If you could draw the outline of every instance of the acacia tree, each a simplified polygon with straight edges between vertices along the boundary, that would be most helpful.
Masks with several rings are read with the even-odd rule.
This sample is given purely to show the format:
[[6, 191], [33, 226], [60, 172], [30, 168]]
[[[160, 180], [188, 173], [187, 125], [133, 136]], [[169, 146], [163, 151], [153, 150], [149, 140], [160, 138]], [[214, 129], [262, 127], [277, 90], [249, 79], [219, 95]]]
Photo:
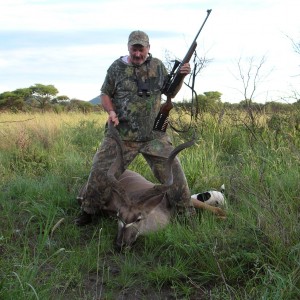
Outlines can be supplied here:
[[30, 89], [28, 88], [22, 88], [14, 91], [10, 91], [0, 94], [0, 109], [2, 109], [23, 110], [26, 105], [26, 100], [29, 99], [32, 93]]
[[221, 93], [217, 91], [210, 91], [208, 92], [204, 92], [203, 94], [197, 95], [198, 102], [199, 108], [200, 106], [201, 111], [205, 112], [212, 111], [210, 112], [218, 110], [221, 103], [221, 99], [222, 93]]
[[60, 95], [62, 96], [58, 96], [52, 99], [51, 102], [53, 104], [60, 104], [65, 105], [69, 103], [70, 102], [70, 98], [66, 95]]
[[34, 86], [30, 86], [29, 89], [31, 90], [32, 94], [31, 98], [37, 103], [38, 103], [38, 107], [44, 112], [46, 108], [50, 105], [52, 99], [58, 94], [58, 90], [52, 85], [35, 84]]
[[24, 100], [21, 98], [20, 97], [20, 96], [13, 92], [5, 92], [1, 94], [0, 95], [0, 109], [13, 109], [17, 110], [22, 109], [25, 104]]

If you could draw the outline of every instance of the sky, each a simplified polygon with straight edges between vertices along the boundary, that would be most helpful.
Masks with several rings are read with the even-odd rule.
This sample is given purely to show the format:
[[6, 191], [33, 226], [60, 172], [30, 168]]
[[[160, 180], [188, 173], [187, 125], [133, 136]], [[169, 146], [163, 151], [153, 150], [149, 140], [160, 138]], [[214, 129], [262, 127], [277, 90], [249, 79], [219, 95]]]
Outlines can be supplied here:
[[[191, 0], [153, 0], [149, 1], [117, 0], [0, 0], [0, 93], [28, 87], [37, 83], [55, 86], [61, 95], [88, 101], [98, 96], [108, 68], [113, 61], [123, 55], [128, 54], [127, 43], [129, 33], [134, 30], [142, 30], [148, 33], [150, 40], [150, 53], [165, 62], [167, 56], [172, 59], [182, 59], [185, 55], [207, 14], [207, 9], [213, 9], [197, 41], [197, 53], [199, 57], [204, 57], [210, 61], [196, 78], [195, 89], [198, 95], [210, 91], [219, 91], [222, 95], [221, 102], [237, 103], [244, 99], [243, 84], [239, 70], [240, 66], [242, 76], [246, 76], [251, 66], [255, 72], [263, 58], [255, 88], [253, 88], [254, 73], [250, 73], [250, 84], [247, 90], [247, 97], [254, 91], [253, 98], [255, 102], [283, 101], [294, 102], [290, 96], [300, 92], [300, 55], [295, 52], [292, 41], [300, 42], [299, 0], [213, 0], [209, 1]], [[184, 87], [175, 99], [180, 100], [192, 98], [191, 91]]]

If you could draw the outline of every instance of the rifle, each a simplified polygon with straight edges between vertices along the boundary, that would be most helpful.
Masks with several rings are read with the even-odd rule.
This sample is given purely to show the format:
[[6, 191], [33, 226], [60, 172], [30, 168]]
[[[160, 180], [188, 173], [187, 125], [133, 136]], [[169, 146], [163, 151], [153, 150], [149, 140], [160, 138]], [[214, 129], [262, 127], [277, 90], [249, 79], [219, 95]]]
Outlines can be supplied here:
[[212, 10], [207, 10], [207, 15], [202, 25], [199, 30], [183, 60], [180, 62], [177, 60], [175, 60], [174, 65], [172, 69], [165, 82], [161, 92], [167, 96], [166, 102], [161, 106], [160, 111], [157, 116], [155, 120], [153, 130], [165, 132], [167, 128], [168, 124], [168, 118], [170, 110], [174, 107], [171, 100], [175, 95], [176, 90], [182, 81], [186, 74], [181, 74], [180, 71], [181, 66], [189, 62], [197, 46], [197, 42], [196, 41], [210, 14]]

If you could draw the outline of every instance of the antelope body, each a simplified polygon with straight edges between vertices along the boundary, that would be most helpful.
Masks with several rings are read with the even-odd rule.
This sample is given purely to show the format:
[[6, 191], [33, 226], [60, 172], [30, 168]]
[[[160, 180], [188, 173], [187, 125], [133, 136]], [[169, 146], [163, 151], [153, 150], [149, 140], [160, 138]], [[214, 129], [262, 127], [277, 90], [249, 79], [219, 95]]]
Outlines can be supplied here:
[[155, 185], [136, 172], [126, 170], [118, 179], [122, 188], [126, 189], [126, 193], [131, 202], [127, 203], [119, 203], [117, 211], [118, 225], [118, 232], [116, 240], [116, 245], [119, 249], [125, 246], [131, 246], [136, 240], [139, 235], [143, 235], [160, 229], [166, 226], [170, 221], [172, 213], [172, 208], [168, 200], [168, 198], [165, 192], [158, 192], [157, 194], [145, 199], [145, 193], [152, 189], [155, 189]]
[[[164, 184], [155, 184], [147, 180], [138, 173], [128, 170], [124, 170], [122, 152], [122, 143], [116, 129], [110, 124], [109, 129], [116, 142], [117, 152], [117, 158], [110, 168], [107, 174], [112, 188], [112, 196], [103, 206], [103, 210], [109, 213], [117, 216], [118, 222], [118, 231], [116, 239], [116, 245], [118, 249], [131, 246], [136, 240], [139, 235], [158, 230], [164, 227], [169, 223], [172, 216], [173, 210], [166, 193], [173, 183], [172, 163], [177, 154], [184, 149], [194, 144], [194, 140], [182, 144], [176, 147], [170, 154], [165, 166], [169, 177]], [[208, 209], [217, 214], [223, 214], [218, 211], [214, 211], [215, 207], [210, 208], [208, 204], [205, 205], [197, 199], [192, 199], [192, 203], [196, 207]], [[78, 202], [80, 203], [83, 198], [85, 187], [83, 187], [79, 193]], [[122, 170], [122, 175], [117, 179], [115, 176], [118, 170]]]
[[144, 177], [137, 173], [126, 169], [119, 179], [121, 186], [126, 187], [126, 191], [130, 199], [136, 199], [136, 202], [130, 203], [135, 207], [140, 209], [144, 212], [143, 216], [143, 220], [139, 227], [139, 231], [141, 234], [157, 230], [162, 227], [168, 224], [170, 220], [172, 212], [171, 213], [172, 208], [165, 193], [161, 193], [145, 201], [137, 195], [141, 192], [143, 193], [145, 189], [152, 189], [155, 185], [151, 182], [145, 179]]

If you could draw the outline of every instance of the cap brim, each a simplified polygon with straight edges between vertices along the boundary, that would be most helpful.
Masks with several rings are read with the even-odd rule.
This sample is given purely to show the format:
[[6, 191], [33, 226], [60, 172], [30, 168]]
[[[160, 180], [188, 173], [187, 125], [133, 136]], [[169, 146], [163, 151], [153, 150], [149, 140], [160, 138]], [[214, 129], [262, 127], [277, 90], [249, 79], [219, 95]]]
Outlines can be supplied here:
[[135, 40], [131, 41], [129, 44], [129, 46], [138, 45], [142, 45], [143, 47], [147, 47], [148, 45], [148, 43], [143, 41]]

